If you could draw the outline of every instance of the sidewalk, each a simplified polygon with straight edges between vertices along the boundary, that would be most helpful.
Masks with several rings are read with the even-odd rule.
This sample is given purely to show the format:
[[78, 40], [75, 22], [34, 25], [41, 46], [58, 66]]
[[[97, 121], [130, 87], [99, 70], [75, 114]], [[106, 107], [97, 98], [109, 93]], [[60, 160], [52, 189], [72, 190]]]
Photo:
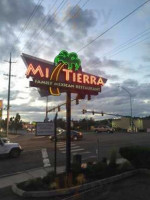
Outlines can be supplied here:
[[[10, 175], [0, 176], [0, 189], [3, 188], [13, 185], [14, 183], [18, 183], [26, 181], [31, 179], [40, 177], [44, 177], [48, 172], [53, 171], [54, 168], [52, 167], [42, 167], [40, 168], [39, 168], [28, 170], [14, 174]], [[58, 167], [57, 168], [57, 172], [60, 173], [64, 171], [65, 170], [65, 166], [60, 166]], [[120, 158], [118, 160], [117, 158], [117, 163], [120, 164], [126, 161], [126, 159]]]
[[[53, 171], [53, 167], [43, 167], [39, 168], [30, 170], [27, 170], [23, 172], [21, 172], [14, 174], [6, 176], [1, 176], [0, 179], [0, 189], [3, 188], [13, 185], [14, 183], [18, 183], [29, 180], [30, 179], [41, 177], [44, 177], [48, 172]], [[59, 172], [59, 173], [64, 171], [65, 169], [65, 167], [63, 166], [59, 166], [61, 167], [57, 167], [57, 172]]]

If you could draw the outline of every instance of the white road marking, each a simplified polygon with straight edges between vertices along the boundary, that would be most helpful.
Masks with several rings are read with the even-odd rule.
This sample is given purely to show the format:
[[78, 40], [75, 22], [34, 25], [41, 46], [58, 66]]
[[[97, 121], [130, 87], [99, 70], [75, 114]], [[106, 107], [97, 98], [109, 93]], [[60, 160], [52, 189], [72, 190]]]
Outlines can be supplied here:
[[[79, 147], [81, 146], [75, 146], [71, 147], [71, 149], [81, 148]], [[61, 148], [58, 150], [62, 151], [67, 149], [66, 148]]]
[[21, 153], [32, 152], [37, 151], [41, 151], [41, 149], [34, 149], [32, 150], [25, 150]]
[[85, 158], [81, 160], [86, 160], [90, 158], [96, 158], [98, 156], [93, 155], [91, 156], [90, 156], [86, 158]]
[[42, 149], [42, 157], [44, 158], [48, 158], [47, 150], [45, 149], [46, 148]]
[[[74, 149], [70, 151], [72, 152], [76, 152], [86, 150], [81, 148], [79, 149]], [[66, 153], [66, 151], [62, 151], [61, 153]]]
[[41, 149], [43, 161], [44, 167], [46, 167], [51, 166], [50, 161], [48, 157], [47, 149], [46, 148], [42, 148], [44, 149]]
[[[58, 147], [65, 147], [66, 146], [66, 142], [65, 144], [57, 144]], [[77, 144], [71, 144], [71, 146], [75, 146]]]
[[39, 136], [37, 137], [32, 138], [34, 139], [39, 139], [47, 137], [45, 136]]
[[51, 166], [48, 158], [44, 158], [43, 160], [44, 166], [45, 167]]
[[56, 144], [67, 144], [64, 142], [59, 142]]
[[[84, 152], [79, 153], [81, 154], [90, 154], [92, 152], [86, 151]], [[72, 153], [72, 155], [76, 155], [78, 153]]]

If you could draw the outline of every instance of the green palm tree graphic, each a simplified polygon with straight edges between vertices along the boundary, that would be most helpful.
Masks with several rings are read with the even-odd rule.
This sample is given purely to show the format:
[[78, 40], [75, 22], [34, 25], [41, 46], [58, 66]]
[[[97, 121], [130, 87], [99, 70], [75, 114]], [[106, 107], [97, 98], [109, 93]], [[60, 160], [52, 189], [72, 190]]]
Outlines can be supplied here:
[[81, 60], [79, 59], [77, 54], [73, 52], [69, 53], [65, 50], [62, 50], [55, 58], [54, 60], [55, 66], [58, 65], [59, 62], [61, 62], [66, 65], [68, 65], [68, 69], [74, 70], [73, 69], [76, 71], [79, 70], [79, 69], [81, 65]]

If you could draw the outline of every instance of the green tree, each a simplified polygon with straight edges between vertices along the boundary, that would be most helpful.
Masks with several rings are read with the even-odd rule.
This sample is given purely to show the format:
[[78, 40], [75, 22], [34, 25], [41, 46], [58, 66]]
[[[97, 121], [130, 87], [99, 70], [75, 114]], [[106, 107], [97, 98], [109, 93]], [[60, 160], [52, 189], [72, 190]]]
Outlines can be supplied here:
[[79, 70], [79, 69], [81, 65], [81, 60], [79, 59], [77, 54], [73, 52], [69, 53], [67, 51], [63, 50], [55, 57], [54, 61], [55, 65], [59, 65], [57, 64], [61, 62], [64, 64], [68, 65], [68, 69], [74, 70], [73, 69], [76, 71]]
[[17, 113], [15, 118], [14, 121], [14, 126], [17, 134], [18, 129], [21, 129], [22, 128], [22, 124], [21, 115], [20, 117], [19, 113]]
[[17, 132], [20, 128], [21, 130], [22, 128], [22, 122], [21, 117], [18, 112], [15, 117], [11, 117], [10, 120], [9, 127], [11, 130], [15, 130], [17, 134]]
[[7, 122], [7, 118], [5, 119], [0, 120], [0, 128], [4, 129], [5, 130], [6, 130]]

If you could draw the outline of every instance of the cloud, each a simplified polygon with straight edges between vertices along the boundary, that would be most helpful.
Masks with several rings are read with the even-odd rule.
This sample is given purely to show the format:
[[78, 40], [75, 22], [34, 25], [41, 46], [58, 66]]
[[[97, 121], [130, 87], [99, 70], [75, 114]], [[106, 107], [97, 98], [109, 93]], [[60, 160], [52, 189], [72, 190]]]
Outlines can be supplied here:
[[75, 35], [78, 37], [85, 37], [87, 35], [89, 28], [90, 28], [96, 25], [97, 21], [95, 14], [92, 10], [88, 9], [83, 10], [80, 6], [77, 5], [73, 10], [73, 6], [70, 6], [66, 11], [66, 17], [69, 16], [68, 20], [67, 21], [67, 25], [69, 28], [71, 32], [75, 32]]
[[143, 77], [147, 78], [150, 78], [150, 74], [147, 74]]
[[[10, 100], [14, 100], [18, 97], [16, 96], [21, 92], [18, 90], [11, 90], [10, 95], [11, 93], [10, 98]], [[8, 91], [6, 90], [5, 90], [1, 91], [1, 93], [0, 98], [5, 99], [7, 99], [8, 93]]]
[[125, 80], [122, 84], [122, 86], [124, 86], [128, 88], [129, 87], [130, 88], [131, 86], [131, 88], [139, 86], [138, 85], [138, 81], [133, 79], [129, 79]]
[[143, 56], [142, 59], [144, 62], [150, 62], [150, 57], [146, 56]]
[[[26, 1], [28, 2], [18, 0], [12, 1], [14, 2], [7, 0], [1, 0], [0, 3], [0, 28], [1, 26], [0, 32], [1, 36], [0, 43], [0, 48], [2, 49], [6, 49], [7, 46], [8, 53], [7, 51], [1, 51], [0, 56], [0, 58], [4, 59], [3, 58], [7, 52], [8, 54], [12, 47], [13, 46], [14, 47], [13, 52], [13, 56], [16, 56], [16, 54], [19, 51], [18, 46], [21, 41], [17, 40], [21, 38], [16, 37], [19, 35], [20, 31], [23, 31], [24, 26], [27, 21], [27, 20], [33, 11], [33, 10], [35, 6], [35, 2], [31, 0]], [[36, 13], [30, 23], [30, 26], [28, 26], [28, 30], [33, 30], [33, 27], [37, 26], [37, 23], [39, 19], [39, 17], [43, 16], [43, 7], [41, 6], [39, 6]]]

